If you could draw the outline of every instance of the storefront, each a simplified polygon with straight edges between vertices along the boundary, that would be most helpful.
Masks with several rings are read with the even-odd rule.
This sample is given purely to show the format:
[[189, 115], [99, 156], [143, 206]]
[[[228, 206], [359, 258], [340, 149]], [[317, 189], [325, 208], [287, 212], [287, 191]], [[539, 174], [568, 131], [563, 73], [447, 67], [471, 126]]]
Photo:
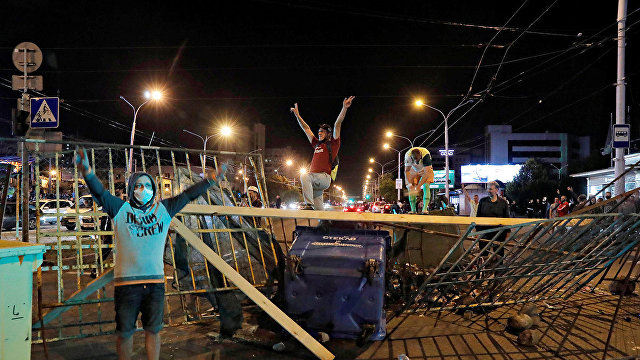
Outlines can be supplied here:
[[[613, 167], [610, 168], [597, 170], [569, 175], [572, 177], [577, 178], [585, 178], [587, 182], [587, 195], [594, 195], [600, 191], [605, 186], [615, 179], [615, 171]], [[631, 190], [640, 186], [640, 166], [628, 172], [625, 176], [625, 191]], [[634, 164], [640, 161], [640, 153], [630, 154], [625, 156], [625, 168], [628, 169]], [[613, 196], [617, 195], [613, 186], [610, 186], [608, 191], [611, 191]]]

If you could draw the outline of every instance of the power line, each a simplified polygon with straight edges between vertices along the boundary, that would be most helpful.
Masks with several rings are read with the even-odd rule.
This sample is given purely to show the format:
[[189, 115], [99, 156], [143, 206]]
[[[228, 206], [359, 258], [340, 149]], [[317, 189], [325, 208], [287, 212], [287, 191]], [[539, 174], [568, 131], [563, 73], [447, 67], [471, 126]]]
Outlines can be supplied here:
[[[310, 10], [323, 11], [334, 11], [352, 15], [356, 15], [389, 20], [427, 24], [442, 25], [455, 27], [470, 28], [499, 31], [510, 31], [517, 32], [523, 29], [503, 26], [502, 27], [447, 21], [404, 16], [386, 13], [381, 13], [356, 9], [345, 8], [344, 6], [331, 8], [323, 3], [319, 3], [323, 6], [315, 5], [303, 4], [299, 2], [295, 3], [291, 2], [285, 2], [270, 0], [254, 0], [254, 1]], [[529, 30], [527, 34], [562, 37], [577, 37], [577, 35], [571, 34], [543, 31], [533, 31]]]

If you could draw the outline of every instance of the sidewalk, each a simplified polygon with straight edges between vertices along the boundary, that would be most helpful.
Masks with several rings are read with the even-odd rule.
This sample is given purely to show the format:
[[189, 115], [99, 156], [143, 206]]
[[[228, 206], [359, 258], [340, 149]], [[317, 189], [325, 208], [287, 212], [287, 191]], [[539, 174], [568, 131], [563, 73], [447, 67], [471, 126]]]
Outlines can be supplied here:
[[[437, 312], [422, 314], [416, 313], [392, 319], [388, 325], [388, 338], [384, 341], [370, 343], [360, 348], [356, 346], [354, 341], [333, 339], [324, 345], [339, 359], [397, 359], [399, 354], [405, 354], [411, 359], [494, 359], [601, 359], [618, 297], [600, 292], [579, 292], [568, 301], [558, 300], [537, 303], [541, 312], [542, 324], [538, 330], [543, 336], [536, 347], [521, 346], [517, 342], [517, 337], [504, 331], [507, 318], [516, 313], [520, 306], [504, 307], [492, 311], [489, 316], [474, 314], [460, 315], [442, 311], [439, 320]], [[218, 322], [170, 327], [162, 330], [162, 359], [313, 359], [314, 357], [300, 345], [288, 344], [286, 352], [278, 353], [271, 350], [270, 345], [278, 341], [277, 335], [259, 330], [255, 333], [259, 341], [249, 343], [241, 341], [217, 343], [208, 333], [217, 331]], [[640, 355], [640, 298], [634, 296], [624, 298], [612, 336], [607, 359], [619, 359], [633, 355]], [[70, 359], [116, 359], [114, 335], [55, 342], [49, 344], [49, 360]], [[144, 359], [144, 333], [138, 332], [134, 336], [135, 359]], [[33, 344], [32, 359], [36, 360], [45, 359], [42, 344]]]

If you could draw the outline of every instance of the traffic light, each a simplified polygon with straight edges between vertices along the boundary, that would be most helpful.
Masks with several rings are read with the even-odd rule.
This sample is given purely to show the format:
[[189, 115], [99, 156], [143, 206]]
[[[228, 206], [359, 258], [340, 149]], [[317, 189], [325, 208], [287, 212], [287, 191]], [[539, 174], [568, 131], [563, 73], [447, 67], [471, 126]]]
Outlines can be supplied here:
[[30, 114], [29, 112], [17, 109], [12, 109], [12, 136], [25, 136], [29, 128], [28, 119]]

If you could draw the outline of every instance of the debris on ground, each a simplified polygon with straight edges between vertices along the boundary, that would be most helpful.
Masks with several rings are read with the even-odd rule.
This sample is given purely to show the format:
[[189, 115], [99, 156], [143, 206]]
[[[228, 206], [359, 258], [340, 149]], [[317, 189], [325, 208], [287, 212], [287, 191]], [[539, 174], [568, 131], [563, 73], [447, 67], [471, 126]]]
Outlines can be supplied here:
[[609, 286], [609, 290], [612, 294], [617, 295], [622, 295], [626, 296], [633, 295], [636, 286], [635, 281], [631, 279], [627, 279], [625, 285], [625, 277], [619, 277], [610, 282]]
[[517, 340], [520, 345], [527, 346], [535, 346], [539, 341], [541, 337], [541, 335], [540, 331], [528, 329], [523, 331], [518, 335], [518, 339]]

